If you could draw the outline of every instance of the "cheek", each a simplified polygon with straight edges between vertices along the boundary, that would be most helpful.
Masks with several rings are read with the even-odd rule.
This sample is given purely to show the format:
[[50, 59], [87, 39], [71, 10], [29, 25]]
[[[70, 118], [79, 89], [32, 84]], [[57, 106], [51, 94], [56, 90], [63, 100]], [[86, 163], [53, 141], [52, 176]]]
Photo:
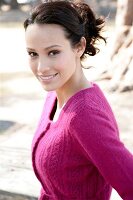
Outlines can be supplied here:
[[57, 62], [56, 64], [56, 68], [62, 71], [64, 71], [68, 69], [69, 67], [74, 65], [75, 63], [75, 59], [74, 55], [71, 54], [73, 53], [69, 54], [71, 53], [67, 54], [65, 54], [67, 53], [63, 54]]
[[33, 61], [29, 60], [29, 64], [30, 68], [35, 75], [37, 74], [37, 62], [36, 62], [32, 60]]

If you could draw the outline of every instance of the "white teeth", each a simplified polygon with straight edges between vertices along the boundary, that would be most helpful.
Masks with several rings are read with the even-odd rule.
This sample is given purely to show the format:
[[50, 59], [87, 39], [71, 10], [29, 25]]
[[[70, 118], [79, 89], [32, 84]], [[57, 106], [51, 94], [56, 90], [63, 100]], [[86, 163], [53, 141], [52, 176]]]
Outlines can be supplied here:
[[57, 74], [53, 74], [55, 75], [44, 76], [40, 76], [40, 79], [45, 80], [49, 80], [55, 77]]

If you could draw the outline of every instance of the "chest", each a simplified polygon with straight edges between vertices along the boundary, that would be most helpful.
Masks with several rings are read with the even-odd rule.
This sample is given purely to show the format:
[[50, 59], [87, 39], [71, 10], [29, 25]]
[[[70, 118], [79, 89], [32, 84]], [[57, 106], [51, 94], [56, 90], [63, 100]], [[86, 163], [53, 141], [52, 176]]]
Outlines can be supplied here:
[[[48, 178], [52, 177], [52, 179], [56, 179], [58, 177], [62, 174], [68, 174], [70, 173], [76, 169], [79, 169], [78, 165], [79, 166], [84, 166], [89, 164], [88, 160], [84, 154], [80, 146], [75, 139], [71, 134], [67, 128], [60, 127], [53, 128], [51, 127], [40, 139], [36, 148], [35, 155], [35, 162], [36, 168], [41, 177], [42, 175], [46, 178]], [[78, 177], [79, 175], [79, 170], [78, 172]]]

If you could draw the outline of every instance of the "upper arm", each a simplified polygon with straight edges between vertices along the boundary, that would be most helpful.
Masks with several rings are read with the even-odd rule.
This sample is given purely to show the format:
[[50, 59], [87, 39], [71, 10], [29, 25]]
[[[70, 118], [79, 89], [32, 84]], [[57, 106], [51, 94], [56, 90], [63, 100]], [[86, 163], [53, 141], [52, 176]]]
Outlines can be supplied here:
[[96, 110], [88, 109], [84, 109], [76, 115], [71, 122], [70, 130], [75, 138], [76, 138], [84, 150], [88, 155], [92, 161], [94, 165], [98, 168], [99, 171], [106, 180], [108, 182], [114, 187], [123, 199], [128, 200], [133, 199], [133, 157], [131, 153], [126, 149], [124, 145], [120, 140], [117, 133], [118, 129], [113, 122], [113, 115], [111, 116], [102, 112]]

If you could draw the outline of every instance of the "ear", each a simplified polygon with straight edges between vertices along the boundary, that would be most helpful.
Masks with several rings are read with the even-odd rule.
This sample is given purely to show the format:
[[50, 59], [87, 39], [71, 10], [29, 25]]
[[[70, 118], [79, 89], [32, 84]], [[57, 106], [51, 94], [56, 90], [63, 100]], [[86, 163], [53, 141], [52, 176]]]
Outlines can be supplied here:
[[76, 52], [78, 57], [80, 58], [83, 54], [85, 50], [86, 46], [86, 40], [83, 36], [80, 41], [76, 46]]

